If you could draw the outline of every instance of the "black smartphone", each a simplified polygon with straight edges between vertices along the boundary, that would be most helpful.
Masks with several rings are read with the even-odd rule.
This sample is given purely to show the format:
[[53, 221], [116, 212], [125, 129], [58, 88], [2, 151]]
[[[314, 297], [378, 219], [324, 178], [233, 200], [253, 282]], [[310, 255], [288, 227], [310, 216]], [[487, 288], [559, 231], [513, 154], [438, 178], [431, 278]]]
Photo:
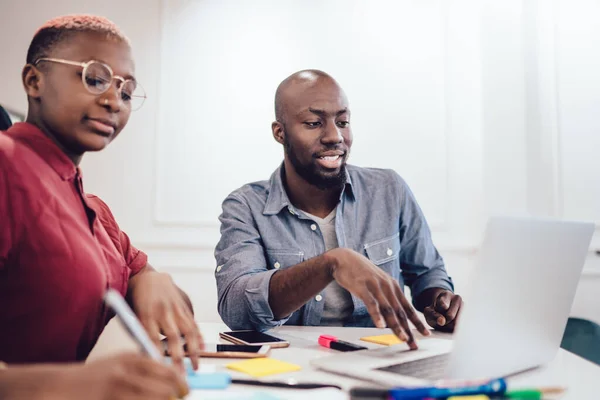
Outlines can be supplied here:
[[289, 346], [289, 342], [283, 339], [278, 338], [265, 333], [251, 330], [241, 330], [237, 331], [220, 332], [220, 337], [235, 344], [254, 345], [267, 345], [273, 348], [281, 348]]
[[[204, 350], [200, 351], [200, 357], [217, 358], [257, 358], [266, 357], [270, 351], [270, 346], [266, 345], [255, 345], [233, 344], [205, 343]], [[167, 357], [170, 355], [168, 349], [168, 342], [166, 338], [161, 341], [162, 343], [164, 353]], [[184, 351], [187, 357], [187, 347], [185, 343], [183, 345]]]

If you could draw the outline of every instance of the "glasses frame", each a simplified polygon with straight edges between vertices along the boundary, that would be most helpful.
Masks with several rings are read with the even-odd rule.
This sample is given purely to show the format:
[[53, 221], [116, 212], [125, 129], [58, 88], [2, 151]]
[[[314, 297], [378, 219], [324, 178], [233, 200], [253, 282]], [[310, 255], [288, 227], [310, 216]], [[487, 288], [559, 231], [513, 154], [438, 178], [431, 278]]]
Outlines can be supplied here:
[[134, 79], [126, 79], [118, 75], [115, 75], [111, 67], [104, 63], [96, 60], [92, 60], [85, 62], [79, 62], [56, 58], [48, 58], [44, 57], [36, 60], [32, 65], [36, 66], [43, 61], [76, 66], [83, 68], [81, 79], [84, 86], [89, 93], [96, 95], [100, 95], [106, 93], [109, 89], [111, 85], [108, 85], [106, 89], [99, 93], [91, 90], [86, 81], [85, 78], [88, 67], [94, 63], [100, 64], [107, 68], [112, 78], [111, 81], [115, 80], [120, 81], [120, 85], [117, 85], [117, 90], [121, 101], [124, 102], [121, 96], [122, 88], [127, 81], [131, 81], [141, 88], [144, 93], [143, 96], [132, 94], [130, 97], [141, 98], [142, 100], [139, 106], [135, 108], [132, 107], [132, 111], [139, 110], [145, 102], [147, 97], [144, 88]]

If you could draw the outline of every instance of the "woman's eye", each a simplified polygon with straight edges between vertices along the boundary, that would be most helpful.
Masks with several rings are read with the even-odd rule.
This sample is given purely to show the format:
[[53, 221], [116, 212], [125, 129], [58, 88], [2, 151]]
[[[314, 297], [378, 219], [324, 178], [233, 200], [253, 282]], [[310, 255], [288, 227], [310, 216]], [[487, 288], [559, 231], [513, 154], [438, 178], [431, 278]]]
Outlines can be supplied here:
[[86, 77], [86, 82], [88, 86], [93, 87], [101, 87], [105, 86], [108, 82], [105, 79], [97, 77]]

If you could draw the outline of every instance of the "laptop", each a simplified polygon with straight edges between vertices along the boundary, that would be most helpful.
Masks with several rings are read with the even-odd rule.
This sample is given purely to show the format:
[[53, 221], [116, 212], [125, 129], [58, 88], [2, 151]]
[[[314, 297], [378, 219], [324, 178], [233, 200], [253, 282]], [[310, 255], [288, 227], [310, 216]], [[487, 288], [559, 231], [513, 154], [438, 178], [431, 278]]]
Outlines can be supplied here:
[[558, 351], [596, 224], [590, 223], [544, 219], [496, 217], [488, 221], [477, 265], [470, 277], [469, 288], [463, 297], [464, 302], [454, 334], [449, 339], [417, 336], [420, 349], [411, 352], [404, 344], [381, 348], [342, 353], [314, 360], [311, 365], [322, 370], [390, 386], [424, 385], [442, 381], [483, 379], [503, 377], [537, 367], [551, 361]]

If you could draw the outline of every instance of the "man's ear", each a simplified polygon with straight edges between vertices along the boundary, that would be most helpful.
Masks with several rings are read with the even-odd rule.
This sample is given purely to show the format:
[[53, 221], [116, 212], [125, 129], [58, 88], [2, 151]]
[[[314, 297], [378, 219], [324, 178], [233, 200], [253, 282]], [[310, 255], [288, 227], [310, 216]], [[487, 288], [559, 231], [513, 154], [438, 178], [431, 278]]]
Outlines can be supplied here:
[[27, 95], [32, 98], [39, 98], [43, 90], [44, 83], [42, 73], [34, 66], [30, 64], [26, 64], [22, 71], [22, 82]]
[[283, 145], [284, 143], [284, 139], [285, 131], [282, 123], [278, 122], [279, 121], [274, 121], [272, 124], [272, 130], [273, 136], [277, 142]]

